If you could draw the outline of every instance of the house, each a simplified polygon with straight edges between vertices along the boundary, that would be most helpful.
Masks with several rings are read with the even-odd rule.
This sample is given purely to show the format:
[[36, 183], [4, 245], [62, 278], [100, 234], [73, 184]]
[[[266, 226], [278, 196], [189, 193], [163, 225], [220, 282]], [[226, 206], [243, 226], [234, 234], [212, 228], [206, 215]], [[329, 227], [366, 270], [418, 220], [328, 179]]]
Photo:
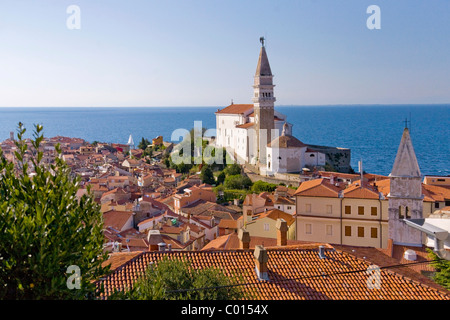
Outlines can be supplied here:
[[133, 212], [127, 211], [120, 211], [110, 210], [112, 211], [105, 212], [103, 213], [104, 225], [105, 228], [111, 227], [112, 228], [119, 231], [119, 232], [122, 231], [133, 228]]
[[267, 209], [268, 210], [275, 209], [274, 204], [271, 198], [267, 196], [270, 194], [268, 193], [263, 192], [259, 194], [247, 194], [244, 200], [242, 207], [243, 213], [249, 215], [254, 215], [263, 212]]
[[248, 216], [245, 214], [240, 218], [238, 220], [239, 224], [239, 228], [245, 228], [253, 236], [258, 236], [270, 238], [277, 238], [277, 229], [276, 224], [278, 219], [282, 219], [286, 222], [286, 226], [288, 231], [287, 236], [288, 239], [295, 239], [295, 217], [287, 213], [277, 209], [272, 209], [256, 215]]
[[209, 201], [210, 202], [217, 202], [216, 196], [214, 192], [208, 188], [202, 188], [197, 186], [193, 186], [185, 189], [183, 194], [177, 194], [173, 196], [174, 202], [174, 212], [180, 214], [182, 208], [199, 200]]
[[136, 169], [140, 164], [140, 161], [130, 158], [126, 158], [122, 163], [122, 167], [127, 168], [129, 172], [133, 172], [135, 168]]
[[118, 202], [131, 199], [131, 193], [128, 192], [121, 188], [116, 188], [107, 192], [103, 193], [100, 200], [102, 204], [110, 202], [113, 200], [116, 202]]
[[117, 173], [116, 175], [107, 177], [107, 185], [109, 190], [115, 189], [116, 188], [120, 188], [124, 189], [129, 186], [130, 186], [130, 177], [128, 176], [122, 176]]
[[157, 137], [152, 139], [152, 145], [153, 147], [158, 146], [163, 144], [163, 137], [161, 136], [157, 136]]

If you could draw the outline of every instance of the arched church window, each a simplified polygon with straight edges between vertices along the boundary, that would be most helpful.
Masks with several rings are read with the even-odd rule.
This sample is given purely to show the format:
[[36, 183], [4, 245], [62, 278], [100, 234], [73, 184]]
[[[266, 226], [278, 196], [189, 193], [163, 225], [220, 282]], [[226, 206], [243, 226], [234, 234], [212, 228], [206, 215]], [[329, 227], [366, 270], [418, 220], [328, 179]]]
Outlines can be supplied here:
[[406, 218], [411, 218], [410, 211], [409, 213], [409, 209], [407, 206], [405, 209], [405, 214]]
[[310, 157], [314, 157], [316, 155], [312, 154], [311, 153]]

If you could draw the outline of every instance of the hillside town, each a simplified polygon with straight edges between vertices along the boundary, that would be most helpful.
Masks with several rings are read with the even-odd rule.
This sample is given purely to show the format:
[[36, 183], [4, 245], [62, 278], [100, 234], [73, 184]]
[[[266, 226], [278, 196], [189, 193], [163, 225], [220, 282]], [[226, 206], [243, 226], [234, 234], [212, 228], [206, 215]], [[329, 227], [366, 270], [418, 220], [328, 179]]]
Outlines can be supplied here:
[[[418, 168], [414, 153], [406, 153], [401, 150], [413, 150], [406, 127], [391, 176], [371, 174], [354, 174], [314, 170], [300, 173], [301, 181], [296, 185], [277, 184], [272, 191], [253, 192], [249, 190], [244, 197], [223, 201], [221, 191], [213, 184], [204, 183], [200, 172], [183, 174], [166, 166], [164, 161], [174, 144], [163, 141], [162, 136], [153, 139], [149, 147], [165, 146], [148, 156], [143, 149], [135, 148], [131, 135], [128, 144], [88, 142], [78, 138], [61, 137], [45, 138], [41, 145], [44, 163], [52, 163], [57, 155], [56, 144], [60, 146], [62, 158], [81, 181], [77, 195], [78, 199], [90, 193], [99, 205], [104, 219], [104, 250], [110, 254], [110, 262], [114, 270], [140, 256], [154, 252], [204, 253], [213, 252], [228, 256], [230, 252], [240, 252], [275, 249], [315, 252], [341, 253], [333, 259], [339, 260], [344, 252], [346, 258], [369, 260], [378, 265], [394, 265], [400, 263], [414, 263], [409, 267], [397, 272], [433, 289], [443, 290], [428, 277], [433, 271], [431, 264], [414, 264], [428, 259], [427, 248], [435, 249], [435, 238], [419, 230], [417, 236], [411, 238], [413, 227], [406, 234], [401, 219], [422, 218], [428, 224], [447, 232], [450, 231], [450, 176], [425, 176], [420, 182], [419, 192], [414, 199], [420, 199], [419, 208], [410, 203], [397, 206], [395, 195], [405, 190], [395, 179], [413, 178]], [[14, 163], [15, 144], [13, 135], [0, 144], [6, 158]], [[245, 176], [245, 166], [241, 166], [241, 172]], [[414, 201], [403, 195], [404, 201]], [[34, 176], [31, 165], [29, 175]], [[448, 250], [448, 237], [444, 245]]]

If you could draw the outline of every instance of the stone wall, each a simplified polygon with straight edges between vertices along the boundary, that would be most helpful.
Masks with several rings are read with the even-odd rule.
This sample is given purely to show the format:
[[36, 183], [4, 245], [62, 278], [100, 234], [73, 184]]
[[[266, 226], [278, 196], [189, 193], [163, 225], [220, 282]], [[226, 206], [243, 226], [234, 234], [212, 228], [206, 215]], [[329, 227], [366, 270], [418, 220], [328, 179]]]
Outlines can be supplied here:
[[347, 148], [333, 147], [313, 145], [307, 145], [307, 147], [311, 149], [325, 154], [326, 158], [326, 162], [338, 171], [344, 173], [351, 173], [352, 169], [350, 164], [351, 160], [351, 150]]

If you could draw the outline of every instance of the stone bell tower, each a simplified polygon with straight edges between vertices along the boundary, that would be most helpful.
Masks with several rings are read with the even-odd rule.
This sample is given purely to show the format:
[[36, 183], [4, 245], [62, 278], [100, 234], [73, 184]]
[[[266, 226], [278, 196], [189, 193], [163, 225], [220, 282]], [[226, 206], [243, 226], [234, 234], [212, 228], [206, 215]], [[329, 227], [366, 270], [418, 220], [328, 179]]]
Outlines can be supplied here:
[[252, 100], [254, 105], [255, 132], [256, 134], [258, 164], [266, 164], [266, 148], [268, 143], [272, 140], [271, 133], [275, 126], [274, 123], [274, 103], [276, 100], [274, 96], [274, 92], [273, 77], [267, 55], [264, 44], [265, 39], [261, 36], [260, 41], [262, 44], [256, 71], [254, 78], [254, 96]]
[[392, 170], [389, 176], [390, 180], [390, 192], [388, 195], [389, 208], [388, 206], [389, 222], [389, 238], [393, 240], [394, 244], [418, 246], [422, 246], [422, 233], [418, 230], [408, 226], [402, 219], [423, 219], [423, 204], [422, 183], [421, 174], [412, 143], [408, 128], [404, 128], [402, 137], [394, 163]]

